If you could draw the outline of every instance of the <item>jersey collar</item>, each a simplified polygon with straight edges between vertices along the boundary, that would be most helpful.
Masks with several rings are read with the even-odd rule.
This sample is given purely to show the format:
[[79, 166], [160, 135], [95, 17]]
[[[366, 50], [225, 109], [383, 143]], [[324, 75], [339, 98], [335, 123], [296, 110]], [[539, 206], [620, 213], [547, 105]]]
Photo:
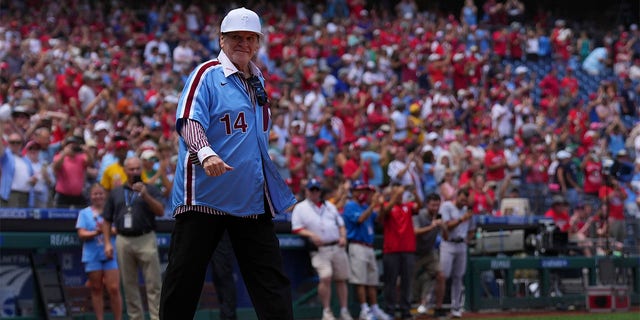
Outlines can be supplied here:
[[[223, 66], [223, 70], [225, 77], [228, 77], [240, 71], [237, 68], [231, 61], [225, 53], [221, 50], [218, 56], [218, 60], [221, 64]], [[261, 76], [261, 73], [258, 67], [251, 61], [250, 60], [249, 65], [253, 76], [254, 75]]]

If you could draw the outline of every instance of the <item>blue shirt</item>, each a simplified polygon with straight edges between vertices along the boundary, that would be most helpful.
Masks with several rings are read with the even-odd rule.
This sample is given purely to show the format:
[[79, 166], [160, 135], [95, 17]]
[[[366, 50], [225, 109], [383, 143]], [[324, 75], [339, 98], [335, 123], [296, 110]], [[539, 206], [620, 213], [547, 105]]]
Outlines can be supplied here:
[[[222, 51], [217, 59], [205, 62], [195, 68], [189, 76], [178, 103], [176, 117], [176, 130], [180, 132], [183, 119], [196, 120], [202, 125], [211, 148], [229, 165], [235, 169], [216, 177], [207, 176], [196, 155], [189, 152], [187, 144], [182, 137], [179, 138], [178, 165], [176, 170], [172, 192], [172, 211], [181, 206], [204, 206], [236, 216], [245, 216], [265, 213], [265, 195], [274, 214], [282, 213], [295, 204], [295, 197], [278, 172], [268, 153], [268, 138], [271, 125], [270, 112], [267, 106], [260, 106], [253, 102], [250, 94], [243, 82], [237, 75], [238, 70]], [[264, 80], [259, 69], [251, 62], [252, 73], [258, 76], [262, 84]]]
[[[17, 156], [13, 154], [9, 148], [7, 147], [0, 158], [0, 168], [2, 168], [2, 173], [0, 176], [0, 198], [7, 201], [11, 192], [11, 187], [15, 171], [15, 161]], [[29, 176], [33, 176], [34, 172], [30, 161], [25, 157], [21, 157], [26, 164], [29, 172]], [[29, 207], [33, 207], [34, 201], [34, 193], [32, 187], [29, 192]]]
[[[90, 262], [108, 260], [104, 252], [104, 235], [102, 234], [83, 242], [81, 261], [85, 263]], [[79, 211], [76, 226], [76, 230], [81, 228], [90, 231], [96, 231], [98, 223], [102, 223], [104, 221], [101, 215], [95, 215], [91, 207], [87, 207]], [[114, 249], [115, 250], [115, 237], [111, 237], [111, 242]], [[114, 255], [115, 258], [115, 251]]]
[[592, 74], [599, 74], [604, 72], [606, 68], [602, 61], [602, 60], [606, 59], [607, 55], [607, 49], [603, 47], [598, 47], [593, 50], [584, 60], [582, 65], [582, 69]]
[[369, 184], [375, 186], [382, 186], [384, 178], [383, 175], [383, 169], [380, 163], [381, 156], [377, 153], [373, 151], [362, 151], [361, 154], [361, 160], [369, 161], [371, 170], [373, 171], [373, 177], [369, 177]]
[[353, 200], [348, 200], [344, 207], [343, 217], [347, 233], [347, 239], [350, 241], [358, 241], [373, 245], [374, 237], [374, 223], [377, 215], [374, 211], [363, 223], [358, 223], [358, 219], [363, 212], [368, 208], [368, 204], [364, 204], [362, 205]]

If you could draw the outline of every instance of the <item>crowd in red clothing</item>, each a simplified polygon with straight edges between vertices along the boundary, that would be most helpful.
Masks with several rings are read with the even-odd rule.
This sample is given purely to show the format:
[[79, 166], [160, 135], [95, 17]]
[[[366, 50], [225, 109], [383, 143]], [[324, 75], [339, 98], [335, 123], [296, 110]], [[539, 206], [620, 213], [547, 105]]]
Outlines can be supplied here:
[[[521, 1], [485, 1], [480, 9], [470, 0], [457, 12], [421, 11], [413, 0], [372, 4], [359, 0], [337, 0], [311, 4], [303, 2], [253, 2], [246, 4], [263, 17], [264, 45], [257, 61], [265, 76], [273, 123], [271, 152], [294, 191], [301, 193], [308, 178], [319, 177], [332, 188], [337, 198], [345, 194], [344, 180], [362, 179], [384, 188], [391, 180], [386, 168], [404, 148], [417, 168], [410, 180], [423, 195], [437, 191], [447, 200], [461, 187], [469, 187], [476, 213], [496, 213], [501, 198], [509, 196], [528, 197], [536, 214], [542, 214], [551, 204], [547, 193], [562, 194], [572, 206], [601, 197], [604, 180], [599, 178], [608, 158], [632, 163], [640, 144], [636, 127], [640, 76], [640, 33], [636, 25], [612, 26], [601, 32], [574, 29], [577, 23], [551, 16], [551, 12], [528, 13]], [[24, 147], [28, 141], [36, 141], [44, 171], [71, 136], [78, 136], [91, 156], [88, 166], [78, 166], [88, 181], [99, 181], [118, 141], [134, 155], [149, 150], [150, 171], [172, 175], [177, 136], [174, 130], [175, 107], [187, 76], [194, 66], [217, 55], [220, 19], [228, 8], [212, 4], [182, 4], [178, 2], [150, 2], [142, 9], [122, 2], [36, 1], [7, 1], [0, 9], [0, 115], [4, 142], [11, 133], [20, 134]], [[606, 72], [594, 75], [582, 68], [599, 46], [608, 52], [604, 59], [598, 60]], [[630, 184], [624, 184], [627, 195], [639, 191]], [[56, 172], [51, 182], [42, 180], [50, 190], [54, 188]]]

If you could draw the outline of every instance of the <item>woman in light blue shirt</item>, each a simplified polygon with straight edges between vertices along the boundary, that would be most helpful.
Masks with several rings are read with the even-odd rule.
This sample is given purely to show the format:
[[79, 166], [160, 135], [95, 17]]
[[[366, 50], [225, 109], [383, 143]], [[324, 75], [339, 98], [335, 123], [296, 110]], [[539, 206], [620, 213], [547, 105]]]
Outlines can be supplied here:
[[[88, 275], [88, 283], [91, 290], [91, 298], [95, 315], [98, 320], [104, 320], [104, 304], [103, 293], [105, 287], [110, 297], [111, 309], [115, 320], [122, 320], [122, 300], [120, 292], [120, 282], [117, 261], [115, 258], [108, 259], [105, 254], [104, 249], [104, 237], [102, 233], [102, 214], [107, 195], [106, 191], [100, 184], [96, 183], [90, 189], [90, 198], [91, 204], [89, 207], [82, 209], [79, 213], [76, 226], [79, 238], [83, 241], [82, 258], [82, 262], [85, 263], [85, 271]], [[112, 237], [112, 244], [115, 249], [115, 237]]]

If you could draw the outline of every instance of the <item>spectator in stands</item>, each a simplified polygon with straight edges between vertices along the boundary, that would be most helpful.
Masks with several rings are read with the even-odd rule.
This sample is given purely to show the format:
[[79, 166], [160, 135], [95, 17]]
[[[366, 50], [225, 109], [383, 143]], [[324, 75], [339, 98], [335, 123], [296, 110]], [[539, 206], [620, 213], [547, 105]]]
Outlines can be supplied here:
[[88, 167], [92, 165], [93, 161], [85, 149], [83, 138], [76, 136], [70, 136], [65, 141], [64, 146], [60, 152], [55, 156], [52, 165], [52, 169], [55, 175], [55, 196], [54, 201], [57, 208], [80, 208], [87, 205], [87, 200], [83, 192], [84, 190]]
[[33, 186], [36, 182], [35, 173], [28, 158], [21, 155], [21, 153], [24, 142], [20, 134], [13, 132], [8, 137], [8, 146], [0, 148], [0, 162], [2, 165], [2, 175], [0, 179], [0, 207], [7, 208], [27, 208], [32, 206], [33, 202]]
[[582, 249], [582, 253], [587, 257], [592, 257], [592, 244], [590, 239], [590, 233], [594, 217], [592, 215], [591, 204], [578, 203], [574, 209], [574, 211], [570, 219], [569, 226], [570, 224], [569, 233], [569, 241], [576, 243]]
[[[101, 185], [108, 191], [126, 184], [127, 182], [128, 176], [125, 172], [124, 167], [124, 163], [129, 151], [129, 144], [123, 139], [114, 139], [112, 146], [113, 146], [113, 155], [115, 158], [115, 162], [113, 162], [105, 168], [100, 181]], [[103, 158], [103, 163], [107, 160]]]
[[[141, 270], [144, 280], [149, 315], [152, 320], [159, 320], [160, 296], [162, 279], [155, 231], [156, 227], [155, 217], [164, 216], [164, 206], [160, 192], [155, 186], [143, 183], [140, 176], [142, 168], [140, 159], [132, 156], [124, 161], [124, 171], [127, 176], [123, 185], [118, 186], [111, 190], [105, 204], [103, 213], [104, 221], [102, 229], [104, 236], [104, 251], [107, 258], [111, 259], [117, 256], [123, 287], [127, 313], [129, 319], [143, 320], [145, 316], [141, 298], [138, 274]], [[111, 242], [112, 227], [116, 228], [115, 239], [115, 249]]]
[[394, 182], [417, 191], [418, 197], [420, 200], [424, 198], [424, 195], [421, 187], [422, 183], [420, 179], [422, 167], [421, 159], [417, 154], [414, 146], [406, 146], [403, 144], [397, 144], [395, 148], [394, 160], [390, 162], [387, 168], [387, 173], [392, 183]]
[[141, 178], [144, 183], [153, 185], [160, 190], [164, 196], [168, 195], [167, 190], [170, 190], [172, 186], [166, 174], [167, 172], [167, 167], [169, 159], [164, 159], [160, 160], [156, 152], [156, 151], [149, 149], [144, 151], [139, 155], [142, 162], [142, 169]]
[[38, 208], [48, 208], [50, 205], [50, 195], [51, 189], [54, 185], [55, 178], [48, 164], [39, 158], [40, 147], [39, 144], [32, 140], [26, 144], [23, 152], [26, 153], [26, 159], [29, 161], [34, 173], [35, 182], [33, 186], [33, 194], [34, 200], [33, 207]]
[[[495, 182], [497, 186], [497, 190], [499, 191], [503, 190], [508, 166], [507, 160], [504, 153], [502, 138], [491, 138], [490, 146], [485, 155], [484, 162], [484, 166], [486, 169], [486, 182]], [[496, 201], [498, 201], [504, 196], [499, 193], [495, 195]]]
[[444, 232], [444, 224], [439, 214], [441, 200], [440, 196], [434, 193], [429, 193], [426, 198], [425, 210], [420, 210], [418, 215], [413, 216], [414, 231], [416, 238], [416, 262], [414, 266], [413, 279], [413, 296], [418, 301], [419, 305], [417, 309], [418, 314], [426, 314], [433, 301], [435, 301], [435, 308], [433, 314], [435, 318], [446, 316], [446, 314], [442, 307], [445, 291], [445, 277], [440, 265], [438, 246], [441, 239], [441, 233]]
[[396, 181], [391, 187], [390, 198], [382, 207], [376, 220], [383, 225], [383, 252], [384, 284], [385, 309], [388, 314], [393, 315], [399, 310], [402, 319], [411, 319], [411, 293], [413, 280], [412, 276], [415, 262], [416, 241], [412, 217], [417, 214], [422, 204], [415, 185], [404, 185]]
[[603, 176], [604, 172], [602, 170], [602, 163], [599, 158], [595, 149], [590, 149], [587, 155], [582, 159], [581, 168], [583, 172], [584, 181], [583, 184], [583, 201], [595, 207], [599, 207], [599, 198], [598, 193], [604, 181]]
[[554, 222], [557, 229], [561, 232], [569, 232], [570, 227], [569, 204], [565, 198], [561, 195], [554, 195], [552, 198], [551, 208], [543, 215], [548, 218], [552, 218]]
[[34, 131], [32, 140], [38, 144], [39, 148], [39, 159], [45, 163], [50, 164], [53, 162], [53, 158], [60, 147], [60, 142], [52, 143], [51, 138], [51, 119], [44, 121], [44, 124], [48, 124], [50, 126], [43, 126], [36, 129]]
[[[83, 241], [82, 256], [82, 261], [85, 265], [85, 271], [88, 275], [88, 283], [91, 290], [91, 300], [96, 319], [100, 320], [104, 320], [104, 301], [103, 294], [105, 289], [109, 296], [111, 311], [115, 320], [122, 320], [122, 300], [120, 292], [120, 280], [117, 261], [114, 257], [108, 258], [105, 254], [104, 246], [105, 238], [103, 234], [102, 225], [104, 221], [103, 214], [104, 205], [107, 197], [107, 193], [101, 185], [96, 183], [92, 185], [89, 192], [90, 198], [90, 206], [79, 211], [76, 226], [78, 237]], [[115, 246], [115, 239], [111, 239], [111, 245]], [[112, 232], [115, 233], [115, 227]]]
[[608, 226], [609, 235], [617, 242], [624, 242], [625, 236], [625, 221], [624, 202], [627, 197], [625, 189], [621, 186], [619, 181], [615, 179], [615, 177], [611, 175], [607, 175], [604, 179], [604, 183], [600, 188], [598, 193], [600, 202], [606, 205], [607, 208]]
[[492, 214], [495, 208], [496, 203], [495, 198], [495, 182], [491, 183], [485, 181], [484, 173], [477, 173], [474, 175], [473, 182], [469, 186], [469, 204], [471, 207], [474, 214]]
[[305, 237], [312, 247], [310, 253], [311, 263], [318, 274], [319, 279], [318, 288], [318, 295], [323, 308], [322, 320], [335, 320], [330, 304], [331, 300], [332, 282], [334, 283], [340, 306], [340, 318], [344, 320], [351, 319], [347, 306], [348, 298], [347, 280], [349, 276], [349, 259], [345, 250], [346, 243], [346, 231], [343, 219], [335, 206], [329, 202], [323, 199], [323, 191], [320, 181], [311, 178], [306, 185], [305, 194], [305, 200], [297, 204], [292, 213], [292, 233]]
[[380, 276], [374, 250], [374, 231], [376, 218], [384, 199], [381, 194], [377, 193], [373, 187], [359, 180], [350, 183], [350, 190], [352, 197], [344, 206], [343, 216], [347, 232], [349, 261], [350, 263], [349, 282], [354, 285], [360, 309], [359, 319], [371, 319], [375, 316], [381, 319], [391, 319], [379, 306], [377, 300], [377, 288]]
[[590, 75], [594, 75], [595, 76], [605, 74], [607, 66], [609, 63], [610, 55], [610, 51], [607, 47], [603, 46], [598, 46], [589, 53], [589, 54], [584, 60], [582, 64], [582, 69]]
[[572, 154], [565, 150], [558, 151], [556, 156], [559, 162], [554, 174], [554, 181], [557, 181], [559, 188], [559, 193], [563, 195], [568, 202], [568, 203], [573, 209], [580, 199], [580, 194], [582, 191], [582, 187], [578, 184], [576, 166], [573, 165], [572, 160]]
[[454, 170], [450, 168], [447, 168], [444, 173], [443, 177], [439, 184], [437, 192], [443, 199], [445, 201], [449, 201], [454, 200], [459, 189], [457, 186], [455, 174]]
[[371, 159], [363, 159], [361, 156], [362, 150], [365, 145], [364, 141], [359, 140], [349, 144], [345, 153], [345, 161], [341, 169], [345, 178], [346, 179], [352, 181], [361, 180], [368, 183], [369, 179], [373, 176], [372, 168], [370, 163]]

